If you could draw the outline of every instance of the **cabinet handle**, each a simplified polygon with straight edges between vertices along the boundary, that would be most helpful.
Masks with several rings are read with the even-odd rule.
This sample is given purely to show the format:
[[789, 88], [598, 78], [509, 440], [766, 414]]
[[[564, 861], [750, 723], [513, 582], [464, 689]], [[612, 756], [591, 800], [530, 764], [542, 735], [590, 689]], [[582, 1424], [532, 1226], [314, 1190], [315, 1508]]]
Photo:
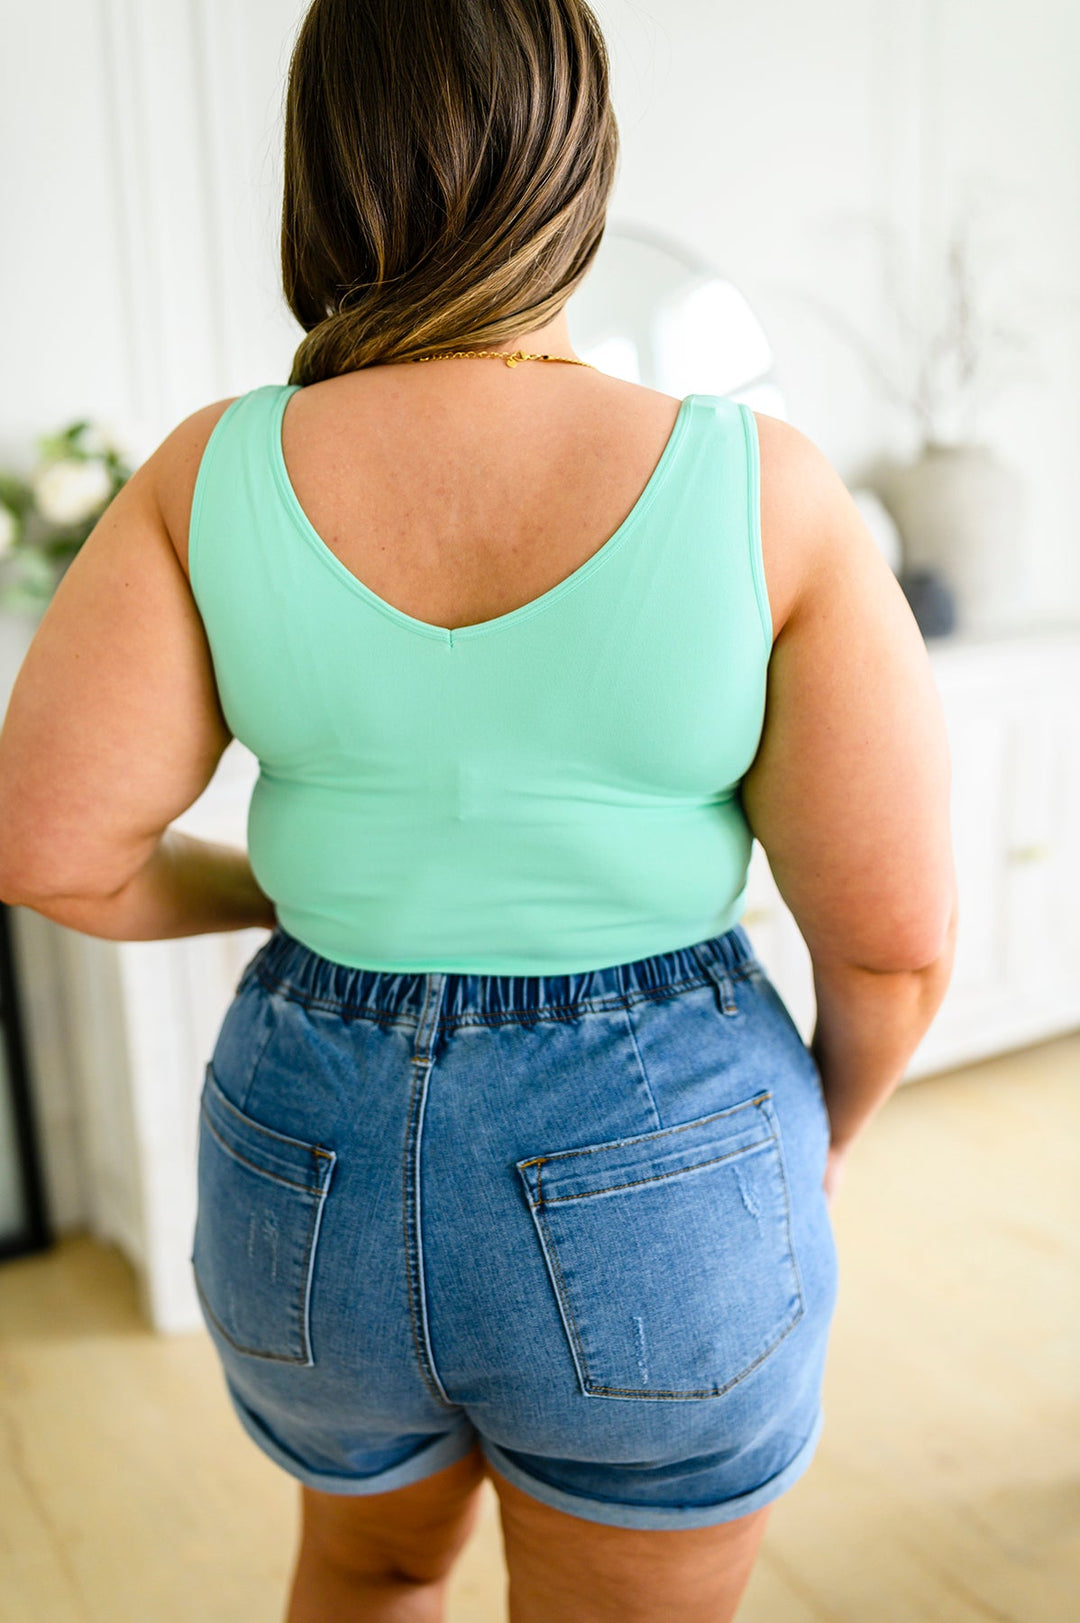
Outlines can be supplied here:
[[1046, 844], [1031, 844], [1033, 845], [1020, 846], [1010, 849], [1007, 854], [1007, 860], [1011, 863], [1024, 864], [1042, 861], [1049, 857], [1051, 848]]

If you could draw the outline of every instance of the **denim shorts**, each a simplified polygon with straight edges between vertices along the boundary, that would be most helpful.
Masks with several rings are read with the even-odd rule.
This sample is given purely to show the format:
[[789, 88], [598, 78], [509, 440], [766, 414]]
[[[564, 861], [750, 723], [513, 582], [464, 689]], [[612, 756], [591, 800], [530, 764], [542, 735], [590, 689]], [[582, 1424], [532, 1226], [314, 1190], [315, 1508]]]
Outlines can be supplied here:
[[822, 1429], [822, 1373], [837, 1287], [836, 1249], [823, 1184], [829, 1129], [818, 1067], [740, 925], [719, 936], [631, 963], [557, 976], [378, 971], [330, 962], [278, 927], [244, 968], [203, 1077], [198, 1140], [198, 1208], [191, 1258], [201, 1308], [238, 1418], [258, 1447], [299, 1482], [327, 1493], [369, 1494], [414, 1483], [480, 1446], [492, 1468], [538, 1500], [587, 1520], [641, 1529], [709, 1526], [772, 1502], [808, 1468]]

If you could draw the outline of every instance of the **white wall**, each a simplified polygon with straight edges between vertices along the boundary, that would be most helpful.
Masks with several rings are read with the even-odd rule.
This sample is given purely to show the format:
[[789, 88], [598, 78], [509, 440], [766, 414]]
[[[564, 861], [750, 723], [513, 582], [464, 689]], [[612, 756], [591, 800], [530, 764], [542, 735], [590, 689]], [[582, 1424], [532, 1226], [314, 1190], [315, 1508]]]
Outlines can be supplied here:
[[988, 270], [1001, 297], [1034, 332], [1042, 380], [1004, 396], [984, 415], [983, 435], [1030, 476], [1031, 521], [1017, 553], [1031, 573], [1030, 601], [1047, 618], [1080, 613], [1080, 457], [1080, 301], [1080, 115], [1075, 90], [1080, 64], [1080, 6], [1069, 0], [767, 0], [751, 6], [728, 0], [597, 0], [613, 51], [624, 160], [613, 212], [634, 215], [695, 244], [742, 286], [775, 343], [791, 419], [822, 446], [850, 484], [872, 473], [882, 449], [907, 456], [915, 443], [905, 419], [868, 388], [865, 369], [803, 298], [826, 298], [870, 334], [886, 320], [885, 279], [873, 238], [846, 223], [871, 212], [890, 222], [918, 266], [932, 261], [971, 188], [988, 187], [1001, 200], [1004, 249]]
[[[868, 334], [883, 324], [883, 270], [871, 238], [846, 223], [871, 211], [890, 221], [917, 261], [931, 255], [968, 183], [988, 176], [1006, 200], [1006, 248], [994, 266], [1036, 328], [1042, 379], [1001, 399], [985, 417], [984, 434], [1031, 477], [1031, 526], [1019, 543], [1037, 614], [1080, 616], [1080, 461], [1072, 451], [1080, 434], [1080, 307], [1051, 307], [1050, 293], [1080, 285], [1080, 120], [1074, 91], [1080, 55], [1080, 8], [1066, 0], [762, 0], [596, 0], [611, 50], [624, 153], [611, 216], [650, 224], [706, 253], [744, 288], [775, 342], [792, 419], [823, 447], [850, 484], [861, 480], [886, 448], [904, 455], [912, 443], [909, 426], [871, 390], [863, 367], [806, 301], [826, 297]], [[140, 420], [151, 444], [196, 406], [285, 374], [299, 331], [282, 304], [277, 277], [281, 94], [289, 44], [303, 7], [295, 0], [38, 0], [34, 7], [2, 0], [0, 216], [6, 228], [0, 263], [0, 459], [25, 463], [32, 435], [80, 413]]]

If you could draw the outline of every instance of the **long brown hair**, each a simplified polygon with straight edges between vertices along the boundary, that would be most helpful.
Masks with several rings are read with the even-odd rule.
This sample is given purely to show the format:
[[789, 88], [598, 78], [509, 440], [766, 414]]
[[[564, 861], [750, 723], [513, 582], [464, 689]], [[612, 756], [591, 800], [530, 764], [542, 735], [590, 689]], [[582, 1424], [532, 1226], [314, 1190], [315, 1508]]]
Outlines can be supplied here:
[[296, 351], [289, 382], [304, 385], [371, 365], [460, 348], [491, 346], [543, 325], [557, 315], [587, 271], [600, 244], [618, 153], [617, 127], [609, 99], [609, 60], [598, 22], [584, 0], [314, 0], [303, 19], [291, 58], [286, 99], [281, 255], [285, 297], [307, 334]]

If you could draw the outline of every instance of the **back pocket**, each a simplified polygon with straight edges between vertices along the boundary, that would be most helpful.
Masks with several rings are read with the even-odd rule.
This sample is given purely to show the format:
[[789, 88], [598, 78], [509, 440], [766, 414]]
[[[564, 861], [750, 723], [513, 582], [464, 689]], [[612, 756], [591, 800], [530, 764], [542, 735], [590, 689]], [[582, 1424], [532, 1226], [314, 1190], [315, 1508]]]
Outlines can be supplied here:
[[603, 1144], [537, 1155], [517, 1162], [584, 1394], [627, 1398], [686, 1399], [720, 1396], [758, 1367], [804, 1315], [804, 1299], [791, 1241], [788, 1191], [771, 1093], [765, 1093], [695, 1121]]
[[336, 1155], [333, 1151], [276, 1132], [239, 1110], [226, 1096], [208, 1063], [200, 1108], [198, 1160], [198, 1207], [191, 1261], [200, 1302], [212, 1326], [235, 1350], [260, 1358], [310, 1365], [309, 1299], [320, 1223]]

